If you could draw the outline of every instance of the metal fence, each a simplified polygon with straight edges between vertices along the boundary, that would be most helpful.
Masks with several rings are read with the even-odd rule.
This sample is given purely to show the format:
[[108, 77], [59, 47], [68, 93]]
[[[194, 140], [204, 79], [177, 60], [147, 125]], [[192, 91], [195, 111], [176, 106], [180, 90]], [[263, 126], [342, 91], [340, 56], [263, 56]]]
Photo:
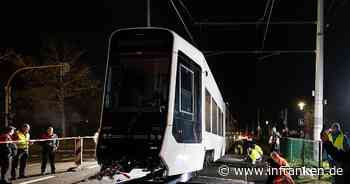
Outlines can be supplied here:
[[283, 155], [293, 167], [307, 166], [308, 167], [320, 167], [322, 162], [322, 145], [320, 141], [316, 141], [312, 140], [297, 138], [281, 138], [280, 143], [280, 150]]
[[[95, 150], [96, 144], [93, 136], [87, 136], [83, 137], [77, 137], [57, 138], [59, 141], [59, 146], [55, 154], [55, 163], [62, 162], [69, 162], [74, 163], [75, 167], [74, 168], [78, 168], [82, 165], [84, 161], [95, 161]], [[27, 163], [30, 164], [41, 163], [42, 157], [42, 142], [46, 140], [52, 140], [50, 139], [34, 139], [29, 141], [31, 142], [29, 149], [29, 155]], [[0, 144], [9, 143], [7, 142], [0, 142]], [[19, 141], [9, 141], [15, 143]], [[65, 168], [68, 170], [72, 168]]]

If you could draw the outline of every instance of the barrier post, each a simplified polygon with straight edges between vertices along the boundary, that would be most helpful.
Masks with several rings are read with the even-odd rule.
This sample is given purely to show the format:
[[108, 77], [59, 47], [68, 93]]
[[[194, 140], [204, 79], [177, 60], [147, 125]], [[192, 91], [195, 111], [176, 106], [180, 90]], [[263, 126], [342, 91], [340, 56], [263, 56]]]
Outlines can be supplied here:
[[81, 166], [83, 162], [83, 138], [79, 137], [76, 139], [75, 140], [75, 163], [79, 169], [80, 166], [81, 168]]
[[93, 136], [88, 136], [82, 137], [78, 136], [80, 137], [75, 137], [71, 138], [74, 139], [74, 160], [75, 166], [68, 169], [66, 170], [69, 171], [79, 171], [83, 169], [83, 150], [84, 150], [83, 146], [84, 142], [84, 138], [93, 138]]
[[[319, 167], [319, 168], [323, 168], [323, 154], [322, 156], [323, 152], [323, 148], [322, 143], [321, 141], [317, 141], [319, 145], [319, 159], [318, 157], [319, 161], [319, 165], [318, 163]], [[318, 179], [321, 180], [321, 175], [320, 176], [319, 174]]]
[[83, 137], [81, 138], [80, 139], [80, 148], [81, 146], [80, 153], [80, 157], [81, 163], [80, 163], [82, 166], [83, 162], [83, 149], [84, 151], [83, 147], [84, 139]]

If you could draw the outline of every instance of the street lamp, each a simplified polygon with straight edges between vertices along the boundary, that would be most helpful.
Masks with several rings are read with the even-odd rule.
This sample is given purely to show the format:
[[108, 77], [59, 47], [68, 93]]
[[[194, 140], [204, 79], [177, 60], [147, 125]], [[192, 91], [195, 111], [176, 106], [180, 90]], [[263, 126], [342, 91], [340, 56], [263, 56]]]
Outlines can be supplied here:
[[64, 73], [69, 71], [70, 69], [70, 65], [67, 63], [61, 63], [63, 64], [51, 65], [39, 66], [27, 67], [23, 67], [18, 69], [14, 72], [11, 75], [7, 81], [5, 88], [5, 127], [9, 126], [8, 125], [8, 119], [10, 108], [11, 99], [10, 96], [11, 92], [11, 88], [10, 84], [13, 79], [15, 76], [17, 74], [22, 71], [27, 70], [40, 69], [53, 68], [57, 67], [62, 68]]
[[304, 109], [304, 106], [307, 105], [303, 102], [299, 102], [298, 105], [301, 111], [305, 110]]

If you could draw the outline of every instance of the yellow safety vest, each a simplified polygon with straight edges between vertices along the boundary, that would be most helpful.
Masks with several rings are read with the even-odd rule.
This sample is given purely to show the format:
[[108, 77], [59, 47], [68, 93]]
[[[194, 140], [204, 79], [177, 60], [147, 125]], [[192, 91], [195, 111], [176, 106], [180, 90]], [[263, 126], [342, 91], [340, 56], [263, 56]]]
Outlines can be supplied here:
[[19, 131], [17, 131], [18, 140], [19, 142], [17, 144], [17, 148], [20, 149], [28, 149], [29, 147], [29, 143], [30, 137], [29, 133], [24, 134], [23, 132]]
[[251, 150], [250, 154], [248, 151], [248, 156], [250, 157], [252, 161], [256, 161], [257, 159], [261, 157], [261, 156], [257, 150], [255, 149], [251, 149]]
[[343, 132], [340, 132], [336, 138], [337, 139], [333, 140], [333, 137], [331, 133], [328, 134], [329, 139], [333, 144], [333, 146], [337, 148], [339, 150], [344, 150], [343, 143], [344, 139], [344, 135]]
[[263, 152], [260, 146], [256, 145], [255, 145], [254, 149], [261, 155], [263, 155]]

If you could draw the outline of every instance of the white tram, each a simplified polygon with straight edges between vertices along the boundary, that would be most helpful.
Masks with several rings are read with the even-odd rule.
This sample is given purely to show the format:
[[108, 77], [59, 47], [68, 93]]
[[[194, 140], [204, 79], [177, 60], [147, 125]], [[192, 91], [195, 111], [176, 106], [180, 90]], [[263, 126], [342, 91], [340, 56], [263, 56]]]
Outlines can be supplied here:
[[110, 35], [107, 61], [99, 138], [97, 148], [97, 160], [102, 166], [106, 166], [116, 161], [123, 172], [129, 172], [136, 168], [151, 172], [162, 171], [161, 176], [172, 176], [201, 170], [210, 162], [217, 160], [225, 154], [225, 120], [227, 110], [224, 101], [213, 76], [202, 53], [188, 42], [171, 30], [160, 28], [134, 28], [117, 30]]

